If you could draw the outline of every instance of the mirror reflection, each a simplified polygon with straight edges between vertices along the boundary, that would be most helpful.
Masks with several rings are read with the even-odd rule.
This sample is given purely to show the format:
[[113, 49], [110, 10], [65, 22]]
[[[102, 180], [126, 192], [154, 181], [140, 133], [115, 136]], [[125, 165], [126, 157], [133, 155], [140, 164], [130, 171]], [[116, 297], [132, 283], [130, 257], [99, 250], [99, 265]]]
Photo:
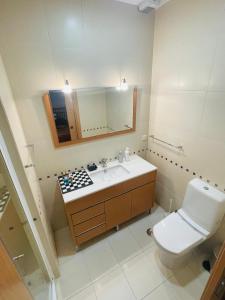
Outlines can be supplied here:
[[122, 90], [118, 90], [114, 87], [104, 87], [102, 88], [96, 88], [80, 89], [76, 90], [76, 94], [79, 110], [80, 124], [81, 130], [81, 134], [83, 138], [121, 131], [127, 130], [133, 128], [133, 88], [129, 87], [126, 91]]
[[59, 141], [60, 143], [68, 141], [70, 141], [71, 137], [70, 131], [67, 114], [66, 100], [64, 95], [65, 94], [60, 91], [56, 90], [51, 90], [53, 91], [49, 91], [49, 96], [50, 94], [52, 108], [54, 119]]

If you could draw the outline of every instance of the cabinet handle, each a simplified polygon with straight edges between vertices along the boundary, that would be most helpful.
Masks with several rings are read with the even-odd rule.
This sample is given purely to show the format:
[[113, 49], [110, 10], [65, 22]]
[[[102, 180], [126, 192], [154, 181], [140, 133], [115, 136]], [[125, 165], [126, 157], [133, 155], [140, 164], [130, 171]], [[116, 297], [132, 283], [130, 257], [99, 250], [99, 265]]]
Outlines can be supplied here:
[[70, 126], [70, 129], [74, 129], [74, 127], [72, 126]]
[[35, 167], [35, 165], [31, 163], [32, 164], [28, 164], [24, 166], [25, 169], [33, 167]]
[[88, 229], [84, 231], [78, 235], [76, 236], [78, 237], [92, 230], [96, 229], [96, 228], [101, 226], [105, 224], [105, 222], [101, 222], [103, 223], [97, 224], [98, 225], [94, 226], [93, 227]]

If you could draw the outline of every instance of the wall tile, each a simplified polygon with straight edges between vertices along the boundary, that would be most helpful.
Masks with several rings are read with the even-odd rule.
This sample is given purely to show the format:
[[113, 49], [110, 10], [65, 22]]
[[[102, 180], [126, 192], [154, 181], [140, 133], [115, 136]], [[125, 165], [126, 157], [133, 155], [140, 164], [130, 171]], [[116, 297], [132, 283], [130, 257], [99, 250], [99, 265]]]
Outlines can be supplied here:
[[53, 89], [57, 87], [56, 76], [54, 67], [51, 55], [51, 49], [47, 46], [38, 46], [33, 44], [31, 45], [22, 46], [18, 46], [15, 48], [9, 48], [3, 51], [2, 55], [9, 79], [13, 89], [13, 93], [16, 98], [27, 98], [35, 96], [39, 93], [43, 93], [49, 89]]
[[214, 64], [211, 75], [209, 89], [211, 91], [225, 91], [225, 63], [224, 59], [225, 45], [225, 36], [224, 34], [219, 37], [219, 40], [217, 44], [217, 48], [216, 51]]
[[59, 48], [79, 48], [83, 37], [82, 38], [83, 33], [82, 28], [83, 27], [82, 20], [83, 22], [82, 1], [80, 0], [76, 1], [64, 0], [66, 1], [58, 0], [41, 0], [43, 10], [45, 19], [44, 18], [44, 22], [46, 27], [46, 32], [48, 33], [52, 49]]
[[166, 127], [171, 134], [177, 134], [183, 131], [196, 131], [199, 127], [200, 120], [204, 106], [204, 102], [205, 92], [186, 92], [181, 92], [158, 93], [154, 111], [153, 112], [155, 115], [155, 127]]
[[4, 38], [6, 43], [3, 47], [4, 48], [8, 47], [12, 49], [18, 46], [27, 45], [44, 45], [48, 40], [48, 33], [45, 27], [45, 19], [42, 8], [41, 1], [30, 0], [10, 1], [4, 0], [1, 1], [0, 22], [0, 27], [1, 39]]
[[204, 137], [217, 141], [225, 142], [225, 117], [224, 119], [225, 111], [225, 93], [219, 92], [210, 92], [207, 94], [205, 108], [202, 119], [201, 124], [201, 136]]
[[[153, 61], [152, 88], [150, 111], [149, 133], [170, 143], [183, 146], [183, 151], [177, 151], [173, 148], [149, 138], [148, 148], [152, 149], [148, 153], [148, 160], [158, 166], [157, 199], [168, 210], [170, 198], [175, 199], [175, 207], [180, 208], [188, 181], [195, 177], [201, 178], [222, 191], [225, 191], [225, 172], [223, 166], [225, 162], [225, 128], [224, 63], [224, 47], [225, 43], [224, 26], [224, 1], [203, 0], [197, 1], [192, 0], [186, 1], [172, 0], [158, 10], [156, 14]], [[223, 240], [225, 235], [224, 228], [221, 229], [216, 239]]]

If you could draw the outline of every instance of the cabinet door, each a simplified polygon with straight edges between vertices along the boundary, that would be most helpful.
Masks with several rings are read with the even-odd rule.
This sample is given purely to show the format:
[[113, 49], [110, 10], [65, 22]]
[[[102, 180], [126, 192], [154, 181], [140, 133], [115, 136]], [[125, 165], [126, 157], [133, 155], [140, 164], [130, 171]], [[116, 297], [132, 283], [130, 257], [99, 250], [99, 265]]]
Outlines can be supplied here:
[[108, 229], [112, 228], [130, 219], [131, 217], [131, 193], [127, 193], [120, 196], [113, 198], [112, 199], [105, 202], [106, 223], [107, 230]]
[[44, 95], [44, 98], [43, 98], [51, 130], [54, 144], [57, 147], [75, 142], [79, 137], [77, 128], [74, 103], [73, 94], [69, 95], [65, 95], [62, 91], [58, 90], [49, 91], [49, 93]]
[[154, 199], [155, 183], [153, 182], [154, 183], [150, 183], [138, 188], [130, 192], [131, 193], [132, 209], [132, 217], [136, 216], [142, 213], [151, 209], [153, 205]]

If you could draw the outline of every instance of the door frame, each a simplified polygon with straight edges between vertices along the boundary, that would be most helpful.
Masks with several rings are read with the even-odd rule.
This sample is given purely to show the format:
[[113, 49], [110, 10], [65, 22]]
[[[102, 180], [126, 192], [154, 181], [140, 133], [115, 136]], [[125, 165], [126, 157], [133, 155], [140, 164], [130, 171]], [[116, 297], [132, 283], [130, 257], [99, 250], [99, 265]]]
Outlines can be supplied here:
[[224, 242], [220, 250], [219, 255], [214, 265], [210, 276], [204, 291], [201, 297], [201, 300], [206, 300], [217, 299], [212, 296], [217, 288], [222, 276], [223, 276], [225, 268], [225, 242]]
[[1, 280], [0, 298], [3, 299], [14, 299], [22, 298], [28, 300], [32, 300], [32, 296], [29, 290], [25, 284], [15, 265], [8, 252], [2, 240], [0, 238], [0, 253], [1, 269], [0, 282]]
[[19, 201], [22, 208], [25, 216], [29, 225], [38, 250], [40, 254], [44, 264], [46, 270], [50, 280], [49, 299], [53, 300], [57, 299], [54, 279], [54, 275], [46, 254], [38, 232], [36, 227], [34, 223], [32, 215], [28, 206], [26, 198], [19, 181], [9, 153], [1, 131], [0, 132], [0, 150], [2, 154], [4, 160], [10, 176], [15, 189], [18, 196]]

